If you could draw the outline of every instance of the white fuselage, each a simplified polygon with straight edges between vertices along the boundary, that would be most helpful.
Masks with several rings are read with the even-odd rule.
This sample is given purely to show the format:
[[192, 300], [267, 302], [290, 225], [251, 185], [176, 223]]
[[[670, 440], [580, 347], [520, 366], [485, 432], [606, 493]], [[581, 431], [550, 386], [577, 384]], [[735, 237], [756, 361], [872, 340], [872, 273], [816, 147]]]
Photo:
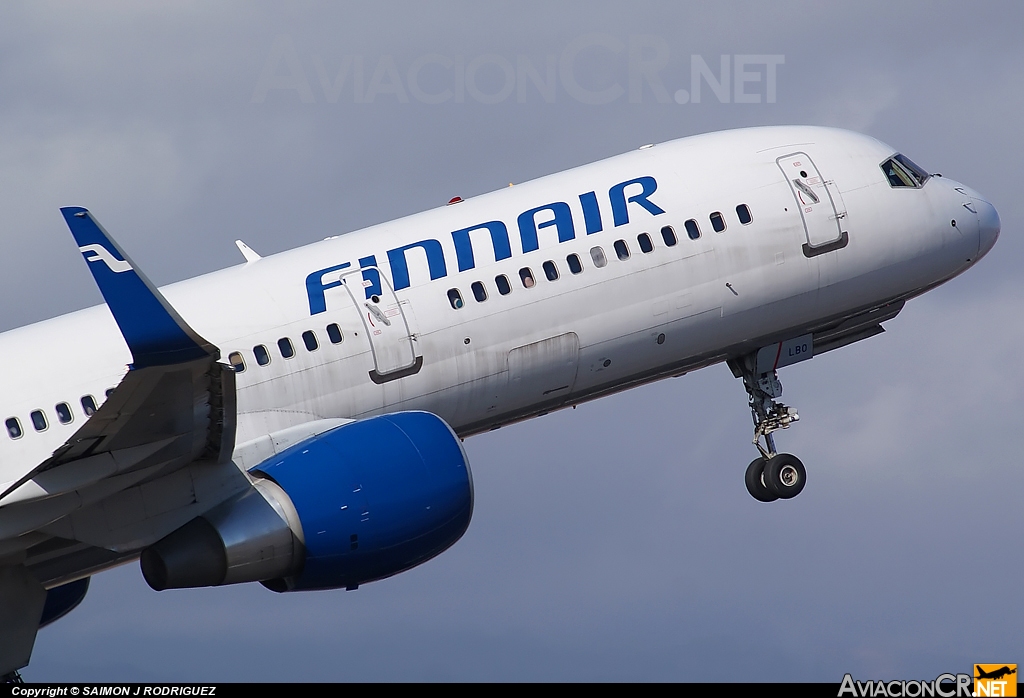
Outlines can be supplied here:
[[[768, 343], [799, 335], [825, 323], [918, 294], [964, 271], [989, 248], [982, 197], [950, 180], [933, 176], [920, 188], [893, 188], [878, 166], [895, 152], [872, 138], [837, 130], [808, 127], [772, 127], [711, 134], [669, 142], [168, 286], [161, 290], [187, 323], [228, 357], [240, 353], [246, 369], [237, 374], [238, 443], [314, 420], [361, 417], [412, 408], [437, 413], [462, 436], [753, 351]], [[0, 484], [15, 480], [50, 456], [84, 421], [81, 398], [91, 394], [98, 403], [126, 372], [132, 356], [105, 305], [0, 334], [0, 350], [10, 370], [0, 380], [0, 419], [18, 418], [23, 436], [0, 435]], [[807, 221], [782, 166], [807, 155], [826, 182], [834, 209]], [[809, 257], [802, 250], [818, 224], [826, 237], [837, 219], [849, 244]], [[70, 406], [74, 420], [62, 425], [54, 409], [61, 402]], [[358, 270], [371, 255], [384, 281]], [[29, 415], [41, 409], [48, 426], [37, 432]], [[726, 229], [716, 233], [710, 215], [720, 212]], [[701, 235], [692, 240], [684, 222], [696, 220]], [[270, 362], [261, 366], [253, 350], [265, 346]], [[333, 343], [327, 325], [339, 326], [343, 342]], [[283, 357], [280, 339], [289, 339], [295, 356]], [[504, 223], [510, 255], [495, 230]], [[476, 300], [473, 282], [481, 283], [487, 300]], [[498, 276], [507, 277], [511, 292], [499, 292]], [[303, 335], [314, 332], [316, 349], [308, 350]], [[583, 271], [572, 273], [570, 255], [577, 255]], [[624, 242], [630, 256], [620, 260], [616, 241]], [[558, 278], [550, 281], [544, 263], [553, 262]], [[752, 220], [742, 224], [738, 206], [748, 209]], [[676, 244], [665, 244], [664, 227], [670, 227]], [[520, 278], [524, 267], [532, 273], [532, 285]], [[537, 249], [531, 249], [529, 231], [536, 230]]]

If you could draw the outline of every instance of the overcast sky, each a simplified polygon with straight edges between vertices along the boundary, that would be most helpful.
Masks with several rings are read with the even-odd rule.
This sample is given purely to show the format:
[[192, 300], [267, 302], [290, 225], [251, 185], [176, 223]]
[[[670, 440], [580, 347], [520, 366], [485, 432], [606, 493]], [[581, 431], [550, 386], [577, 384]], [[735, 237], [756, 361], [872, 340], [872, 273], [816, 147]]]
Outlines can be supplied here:
[[1004, 229], [993, 252], [965, 275], [910, 303], [885, 334], [781, 371], [787, 398], [803, 419], [777, 441], [808, 465], [808, 487], [798, 499], [767, 505], [752, 500], [743, 486], [743, 469], [754, 456], [745, 392], [725, 366], [716, 366], [467, 440], [476, 489], [475, 517], [465, 537], [445, 554], [407, 573], [351, 591], [275, 595], [257, 585], [157, 593], [148, 589], [135, 563], [97, 576], [80, 608], [39, 635], [27, 680], [183, 681], [508, 680], [773, 680], [910, 679], [971, 670], [974, 662], [1023, 662], [1021, 414], [1024, 340], [1020, 182], [1024, 101], [1024, 5], [1018, 2], [691, 3], [633, 1], [618, 3], [168, 3], [164, 4], [5, 2], [0, 9], [0, 287], [0, 329], [8, 329], [101, 302], [57, 208], [87, 205], [156, 283], [168, 283], [238, 263], [237, 237], [265, 255], [657, 142], [733, 127], [790, 123], [834, 125], [874, 135], [926, 167], [975, 187], [995, 203]]

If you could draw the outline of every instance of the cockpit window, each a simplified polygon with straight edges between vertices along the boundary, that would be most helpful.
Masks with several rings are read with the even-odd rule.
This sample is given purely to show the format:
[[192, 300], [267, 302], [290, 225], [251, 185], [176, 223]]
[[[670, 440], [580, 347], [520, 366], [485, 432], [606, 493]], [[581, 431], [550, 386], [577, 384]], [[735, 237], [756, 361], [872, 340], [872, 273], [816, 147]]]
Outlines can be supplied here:
[[897, 154], [882, 163], [881, 167], [892, 187], [901, 187], [920, 188], [930, 176], [927, 172], [907, 157], [901, 154]]
[[916, 177], [922, 186], [926, 180], [930, 178], [930, 174], [907, 157], [901, 154], [897, 154], [893, 157]]

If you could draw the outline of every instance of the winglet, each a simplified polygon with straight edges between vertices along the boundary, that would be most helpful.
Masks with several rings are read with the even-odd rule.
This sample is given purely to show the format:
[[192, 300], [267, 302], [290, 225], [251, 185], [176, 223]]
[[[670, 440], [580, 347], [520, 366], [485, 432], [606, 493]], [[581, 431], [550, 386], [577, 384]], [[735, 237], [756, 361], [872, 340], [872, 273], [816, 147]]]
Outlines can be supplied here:
[[162, 295], [107, 233], [87, 209], [79, 207], [64, 207], [61, 211], [82, 254], [133, 355], [133, 368], [180, 363], [208, 356], [219, 358], [219, 351], [189, 327]]

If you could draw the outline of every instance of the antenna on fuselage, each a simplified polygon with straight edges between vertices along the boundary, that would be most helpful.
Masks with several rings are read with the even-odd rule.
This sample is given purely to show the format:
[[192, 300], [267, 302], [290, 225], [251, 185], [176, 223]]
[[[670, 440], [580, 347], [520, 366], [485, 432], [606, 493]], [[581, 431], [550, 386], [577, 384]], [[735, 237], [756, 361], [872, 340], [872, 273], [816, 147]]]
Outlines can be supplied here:
[[245, 259], [247, 263], [250, 263], [261, 259], [261, 256], [253, 250], [241, 240], [235, 240], [235, 243], [241, 253]]

